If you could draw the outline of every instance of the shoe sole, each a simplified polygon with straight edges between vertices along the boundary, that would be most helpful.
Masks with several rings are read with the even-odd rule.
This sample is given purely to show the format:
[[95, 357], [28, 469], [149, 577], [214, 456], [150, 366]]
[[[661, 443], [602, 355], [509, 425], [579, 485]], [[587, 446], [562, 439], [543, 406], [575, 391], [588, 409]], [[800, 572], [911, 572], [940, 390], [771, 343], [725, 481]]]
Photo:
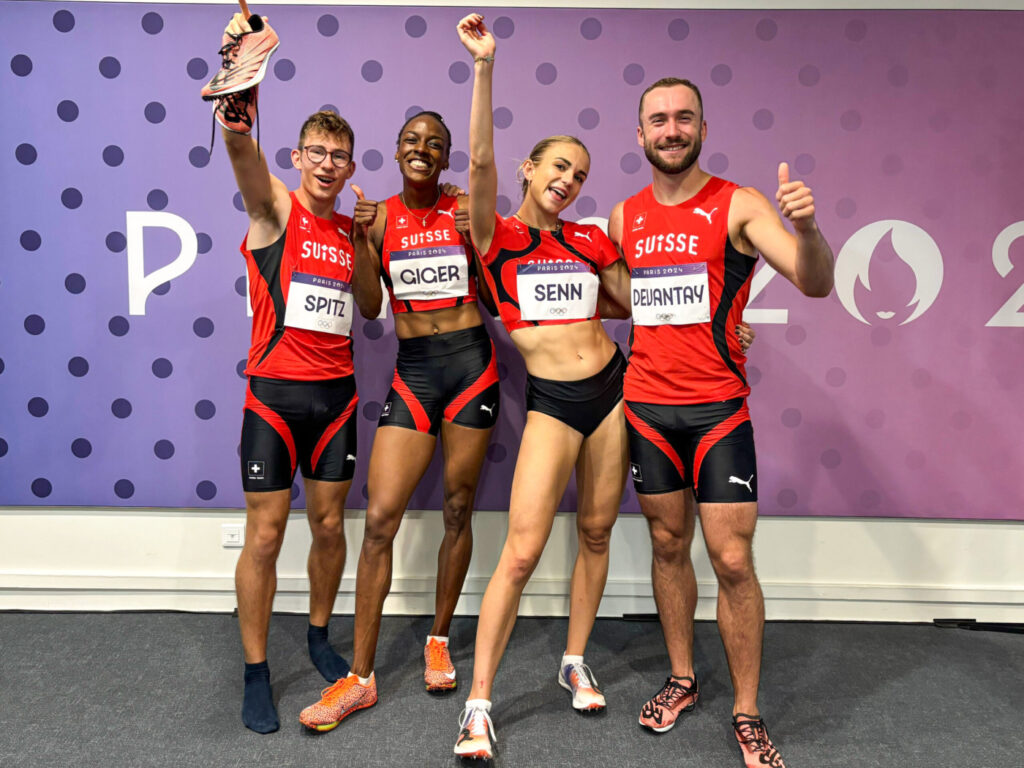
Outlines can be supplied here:
[[450, 684], [436, 684], [432, 685], [428, 684], [425, 686], [427, 693], [449, 693], [457, 689], [457, 681], [453, 680]]
[[338, 720], [331, 723], [321, 724], [308, 724], [300, 720], [305, 727], [310, 730], [323, 733], [334, 729], [347, 717], [357, 711], [374, 706], [377, 702], [375, 699], [373, 702], [352, 708], [346, 711]]
[[259, 84], [264, 78], [272, 55], [280, 45], [279, 41], [267, 53], [259, 69], [252, 79], [231, 87], [207, 93], [204, 91], [201, 95], [202, 100], [211, 101], [224, 96], [249, 89]]
[[489, 754], [482, 752], [477, 752], [473, 753], [462, 753], [464, 754], [455, 753], [456, 757], [464, 761], [482, 761], [487, 762], [493, 760], [493, 754]]
[[[584, 715], [591, 715], [601, 713], [606, 709], [606, 705], [576, 706], [575, 697], [572, 703], [573, 709], [577, 712]], [[561, 674], [558, 674], [557, 679], [558, 683], [564, 689], [572, 693], [572, 689], [570, 685], [563, 680]]]

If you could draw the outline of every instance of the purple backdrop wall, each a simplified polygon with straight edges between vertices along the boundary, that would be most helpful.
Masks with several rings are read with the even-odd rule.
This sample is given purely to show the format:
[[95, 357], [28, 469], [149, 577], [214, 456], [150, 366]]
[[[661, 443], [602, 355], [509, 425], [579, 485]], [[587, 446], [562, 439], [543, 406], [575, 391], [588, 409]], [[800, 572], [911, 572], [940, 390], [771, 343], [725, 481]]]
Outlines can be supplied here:
[[[552, 133], [578, 133], [595, 156], [591, 176], [570, 217], [606, 216], [612, 205], [650, 181], [635, 137], [635, 105], [643, 86], [666, 74], [688, 76], [703, 87], [709, 133], [702, 160], [708, 170], [772, 193], [780, 159], [815, 189], [821, 225], [837, 254], [837, 289], [827, 300], [809, 301], [780, 279], [757, 278], [751, 316], [759, 333], [749, 366], [763, 513], [1024, 519], [1020, 440], [1024, 331], [1024, 193], [1020, 184], [1024, 107], [1018, 79], [1024, 68], [1024, 14], [1000, 12], [512, 10], [488, 12], [499, 42], [496, 88], [497, 153], [503, 170], [499, 208], [507, 214], [516, 198], [513, 168], [537, 138]], [[227, 7], [2, 2], [0, 94], [6, 115], [0, 129], [3, 257], [0, 272], [0, 505], [241, 507], [237, 449], [244, 381], [238, 374], [248, 343], [243, 262], [236, 248], [246, 225], [223, 148], [207, 153], [211, 118], [197, 91], [214, 70]], [[408, 110], [431, 107], [446, 115], [454, 135], [451, 180], [464, 184], [471, 67], [453, 32], [460, 8], [262, 7], [283, 39], [262, 90], [261, 139], [275, 173], [295, 184], [286, 155], [304, 115], [326, 104], [336, 105], [356, 129], [357, 182], [378, 199], [398, 191], [399, 180], [391, 159], [394, 137]], [[389, 318], [355, 328], [360, 404], [360, 462], [349, 506], [364, 505], [366, 460], [397, 347]], [[477, 506], [505, 510], [523, 410], [521, 365], [504, 332], [494, 325], [504, 375], [502, 417], [488, 455]], [[436, 466], [412, 501], [413, 508], [440, 507]], [[624, 344], [629, 326], [615, 322], [612, 335]], [[623, 509], [638, 509], [629, 487]]]

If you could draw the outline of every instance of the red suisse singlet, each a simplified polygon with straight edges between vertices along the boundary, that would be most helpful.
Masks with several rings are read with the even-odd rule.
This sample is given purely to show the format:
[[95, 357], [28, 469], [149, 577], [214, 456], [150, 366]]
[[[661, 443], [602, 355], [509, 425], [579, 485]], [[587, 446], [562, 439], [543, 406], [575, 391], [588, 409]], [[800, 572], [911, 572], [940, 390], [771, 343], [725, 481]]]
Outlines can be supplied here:
[[745, 359], [734, 331], [747, 301], [756, 258], [738, 252], [728, 236], [728, 216], [733, 193], [739, 185], [713, 176], [693, 198], [672, 207], [657, 203], [651, 185], [624, 202], [622, 248], [630, 272], [633, 325], [629, 365], [624, 379], [624, 396], [629, 401], [658, 404], [700, 404], [747, 396], [750, 390], [745, 373]]
[[393, 313], [435, 310], [477, 302], [477, 288], [473, 257], [464, 237], [456, 231], [454, 214], [458, 206], [457, 197], [441, 195], [435, 209], [425, 211], [426, 217], [416, 211], [410, 212], [397, 194], [386, 201], [387, 219], [381, 254], [381, 275], [388, 290]]
[[252, 339], [245, 374], [252, 376], [303, 381], [326, 380], [353, 374], [350, 331], [354, 310], [351, 288], [354, 254], [349, 236], [352, 218], [333, 213], [331, 219], [318, 218], [300, 204], [292, 191], [291, 209], [284, 233], [271, 245], [250, 252], [247, 246], [247, 235], [241, 246], [248, 272], [250, 300], [253, 310]]
[[599, 227], [566, 222], [555, 232], [532, 228], [513, 218], [506, 219], [496, 213], [496, 222], [492, 244], [481, 260], [487, 270], [484, 276], [508, 333], [523, 327], [581, 322], [598, 316], [596, 304], [600, 272], [620, 258], [615, 246]]

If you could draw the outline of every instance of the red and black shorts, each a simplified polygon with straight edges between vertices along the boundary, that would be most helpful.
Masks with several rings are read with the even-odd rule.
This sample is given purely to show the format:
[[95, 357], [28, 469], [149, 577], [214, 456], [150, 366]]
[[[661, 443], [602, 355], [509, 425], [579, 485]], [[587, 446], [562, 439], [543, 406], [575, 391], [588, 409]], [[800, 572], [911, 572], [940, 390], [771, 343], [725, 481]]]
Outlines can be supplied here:
[[757, 501], [756, 457], [751, 423], [745, 397], [721, 402], [692, 405], [658, 405], [626, 401], [625, 410], [630, 449], [630, 468], [637, 494], [655, 494], [671, 492], [693, 487], [698, 503], [740, 503]]
[[436, 435], [442, 420], [470, 428], [489, 429], [496, 424], [499, 413], [499, 387], [495, 348], [483, 325], [447, 333], [399, 340], [399, 350], [391, 389], [381, 411], [378, 426], [396, 426]]
[[249, 493], [290, 489], [298, 467], [305, 478], [326, 481], [348, 481], [353, 477], [356, 459], [356, 407], [358, 400], [354, 375], [331, 380], [309, 381], [282, 380], [249, 376], [243, 419], [241, 446], [241, 470], [244, 490]]

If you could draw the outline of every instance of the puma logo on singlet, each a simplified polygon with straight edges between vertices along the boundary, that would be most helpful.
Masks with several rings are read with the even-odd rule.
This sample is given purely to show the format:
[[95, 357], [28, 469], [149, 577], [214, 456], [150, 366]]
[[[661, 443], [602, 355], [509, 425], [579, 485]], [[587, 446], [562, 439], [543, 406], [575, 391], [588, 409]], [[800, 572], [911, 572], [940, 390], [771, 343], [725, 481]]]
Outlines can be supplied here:
[[752, 474], [749, 479], [745, 481], [735, 476], [730, 475], [728, 479], [728, 483], [733, 484], [738, 484], [743, 485], [747, 487], [751, 494], [753, 493], [751, 485], [754, 475]]
[[455, 215], [453, 211], [446, 209], [438, 209], [437, 211], [438, 215], [446, 215], [450, 217], [454, 220], [455, 219]]
[[692, 211], [696, 214], [706, 217], [710, 225], [712, 222], [712, 215], [718, 210], [716, 206], [711, 212], [706, 212], [699, 207], [695, 207]]
[[489, 415], [493, 417], [493, 412], [494, 406], [487, 407], [489, 406], [482, 404], [480, 406], [480, 410], [482, 410], [487, 411]]
[[572, 236], [585, 239], [589, 242], [593, 242], [589, 233], [580, 232], [578, 231], [574, 231]]

